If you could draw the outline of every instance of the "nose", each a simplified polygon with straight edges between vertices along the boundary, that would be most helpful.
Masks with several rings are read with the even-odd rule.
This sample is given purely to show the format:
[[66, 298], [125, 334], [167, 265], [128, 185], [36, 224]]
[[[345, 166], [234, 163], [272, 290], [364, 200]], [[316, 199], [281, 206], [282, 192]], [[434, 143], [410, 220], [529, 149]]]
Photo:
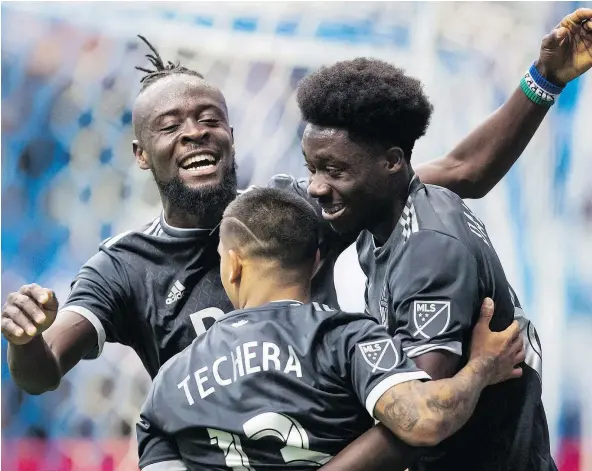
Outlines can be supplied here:
[[331, 188], [326, 182], [324, 178], [321, 174], [317, 172], [317, 173], [310, 175], [309, 180], [308, 193], [311, 197], [319, 199], [328, 196], [331, 192]]
[[193, 119], [188, 119], [184, 127], [183, 132], [181, 136], [181, 143], [186, 144], [192, 142], [198, 142], [206, 138], [209, 134], [209, 128], [205, 125], [196, 121]]

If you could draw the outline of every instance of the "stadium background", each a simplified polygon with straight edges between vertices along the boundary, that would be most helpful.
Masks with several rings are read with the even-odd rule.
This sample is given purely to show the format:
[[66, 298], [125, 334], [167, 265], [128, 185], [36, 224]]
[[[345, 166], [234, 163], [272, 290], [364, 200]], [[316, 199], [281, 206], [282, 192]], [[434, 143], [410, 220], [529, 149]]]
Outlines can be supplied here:
[[[131, 152], [131, 107], [142, 75], [133, 66], [147, 64], [143, 57], [147, 50], [134, 35], [143, 34], [156, 45], [163, 57], [198, 70], [225, 92], [235, 133], [240, 185], [262, 184], [276, 172], [305, 175], [299, 145], [302, 128], [293, 92], [299, 80], [311, 70], [334, 61], [364, 55], [388, 59], [422, 79], [436, 109], [429, 132], [417, 145], [413, 157], [418, 163], [444, 154], [506, 99], [537, 54], [541, 38], [565, 15], [581, 5], [576, 2], [522, 3], [135, 3], [2, 3], [2, 299], [26, 281], [53, 288], [64, 301], [72, 278], [102, 239], [137, 226], [158, 214], [159, 199], [149, 173], [136, 169]], [[592, 354], [592, 166], [591, 127], [592, 72], [569, 85], [516, 166], [486, 198], [468, 203], [483, 220], [528, 314], [536, 322], [544, 347], [544, 394], [555, 455], [562, 471], [592, 470]], [[137, 459], [132, 430], [150, 381], [132, 350], [108, 344], [99, 360], [81, 364], [66, 376], [58, 390], [36, 398], [21, 393], [12, 382], [5, 362], [6, 342], [2, 339], [2, 470], [26, 471], [134, 470]], [[337, 281], [342, 306], [352, 310], [362, 306], [362, 276], [351, 248], [338, 262]]]

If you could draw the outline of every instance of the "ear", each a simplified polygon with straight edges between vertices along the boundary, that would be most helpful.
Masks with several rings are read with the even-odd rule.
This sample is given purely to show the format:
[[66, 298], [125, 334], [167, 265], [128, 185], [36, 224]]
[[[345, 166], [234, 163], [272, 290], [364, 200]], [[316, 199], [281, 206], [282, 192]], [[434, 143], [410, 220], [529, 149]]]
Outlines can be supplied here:
[[241, 258], [233, 249], [228, 251], [229, 259], [229, 269], [230, 267], [228, 283], [235, 284], [239, 283], [241, 279], [243, 266], [243, 262]]
[[140, 168], [144, 170], [150, 169], [150, 164], [148, 160], [148, 156], [141, 145], [137, 139], [132, 142], [133, 152], [137, 163]]
[[234, 135], [234, 129], [231, 125], [230, 128], [231, 135], [232, 147], [232, 156], [235, 157], [235, 152]]
[[403, 150], [399, 147], [391, 147], [386, 151], [385, 158], [387, 171], [392, 174], [399, 172], [406, 164], [405, 156]]

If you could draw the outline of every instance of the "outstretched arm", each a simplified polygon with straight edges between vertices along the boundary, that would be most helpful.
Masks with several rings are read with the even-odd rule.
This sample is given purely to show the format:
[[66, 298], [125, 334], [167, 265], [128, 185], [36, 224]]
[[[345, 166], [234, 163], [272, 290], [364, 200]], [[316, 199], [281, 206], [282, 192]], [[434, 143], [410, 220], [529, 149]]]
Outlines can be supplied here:
[[[463, 198], [479, 198], [484, 196], [499, 182], [521, 155], [541, 123], [549, 108], [535, 103], [528, 98], [519, 86], [504, 105], [497, 110], [483, 123], [463, 140], [447, 155], [418, 166], [415, 170], [423, 182], [447, 187]], [[570, 81], [584, 73], [592, 67], [592, 21], [592, 9], [582, 8], [567, 16], [542, 41], [539, 59], [536, 63], [536, 68], [545, 79], [559, 87], [563, 87]]]

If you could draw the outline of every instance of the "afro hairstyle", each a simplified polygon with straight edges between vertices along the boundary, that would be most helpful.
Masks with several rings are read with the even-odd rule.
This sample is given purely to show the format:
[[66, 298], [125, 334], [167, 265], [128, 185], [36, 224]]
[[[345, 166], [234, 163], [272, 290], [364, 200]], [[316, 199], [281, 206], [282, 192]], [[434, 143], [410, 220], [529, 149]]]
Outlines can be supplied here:
[[409, 161], [416, 140], [425, 134], [433, 109], [418, 79], [405, 75], [404, 70], [380, 60], [367, 58], [358, 58], [339, 62], [331, 66], [322, 68], [306, 77], [300, 82], [297, 93], [297, 101], [304, 120], [318, 126], [344, 129], [354, 137], [369, 142], [377, 141], [388, 146], [399, 146]]

